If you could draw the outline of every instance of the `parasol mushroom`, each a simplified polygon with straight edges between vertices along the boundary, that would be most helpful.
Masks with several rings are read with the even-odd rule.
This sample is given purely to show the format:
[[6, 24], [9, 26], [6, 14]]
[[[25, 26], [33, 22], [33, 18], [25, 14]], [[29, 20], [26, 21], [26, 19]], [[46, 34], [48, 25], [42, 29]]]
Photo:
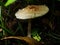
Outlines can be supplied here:
[[14, 38], [26, 41], [28, 43], [30, 44], [28, 45], [41, 45], [36, 43], [38, 42], [32, 38], [31, 37], [31, 19], [39, 17], [45, 15], [49, 10], [49, 8], [45, 5], [28, 5], [28, 6], [22, 9], [19, 9], [15, 14], [15, 15], [17, 19], [21, 19], [25, 20], [28, 19], [28, 32], [27, 37], [21, 37], [17, 36], [19, 37], [14, 36], [10, 36], [5, 38], [1, 38], [4, 39]]
[[22, 9], [19, 9], [16, 13], [15, 15], [17, 19], [24, 19], [22, 20], [28, 19], [28, 35], [26, 36], [31, 37], [31, 19], [45, 15], [49, 10], [49, 8], [45, 5], [28, 5], [28, 6]]

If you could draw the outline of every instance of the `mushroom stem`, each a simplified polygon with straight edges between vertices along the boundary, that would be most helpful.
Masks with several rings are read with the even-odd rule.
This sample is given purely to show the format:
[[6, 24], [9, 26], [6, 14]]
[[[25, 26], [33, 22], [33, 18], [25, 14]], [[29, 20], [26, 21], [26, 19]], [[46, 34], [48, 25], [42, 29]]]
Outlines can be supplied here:
[[30, 37], [31, 39], [31, 19], [29, 19], [28, 22], [28, 28], [27, 37]]

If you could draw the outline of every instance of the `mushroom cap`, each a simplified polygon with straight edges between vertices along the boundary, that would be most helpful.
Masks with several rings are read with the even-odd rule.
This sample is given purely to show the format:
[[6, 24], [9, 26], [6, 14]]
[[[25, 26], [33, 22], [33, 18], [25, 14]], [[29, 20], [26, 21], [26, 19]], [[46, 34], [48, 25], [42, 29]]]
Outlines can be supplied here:
[[19, 19], [29, 19], [34, 18], [45, 15], [49, 10], [49, 8], [45, 5], [28, 5], [28, 6], [22, 9], [19, 9], [15, 14], [16, 18]]

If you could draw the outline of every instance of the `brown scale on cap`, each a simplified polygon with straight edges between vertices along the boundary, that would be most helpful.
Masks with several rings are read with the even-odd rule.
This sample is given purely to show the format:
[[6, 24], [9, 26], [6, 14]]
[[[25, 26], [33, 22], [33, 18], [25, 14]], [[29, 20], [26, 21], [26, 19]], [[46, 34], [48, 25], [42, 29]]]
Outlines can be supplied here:
[[40, 8], [36, 8], [38, 7], [33, 5], [32, 6], [28, 6], [28, 8], [33, 10], [36, 11]]

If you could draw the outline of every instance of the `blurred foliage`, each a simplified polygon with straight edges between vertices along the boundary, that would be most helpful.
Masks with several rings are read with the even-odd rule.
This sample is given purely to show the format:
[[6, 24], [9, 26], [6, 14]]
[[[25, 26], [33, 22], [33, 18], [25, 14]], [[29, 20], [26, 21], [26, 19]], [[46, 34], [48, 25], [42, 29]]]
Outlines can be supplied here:
[[59, 1], [60, 1], [60, 0], [57, 0]]

